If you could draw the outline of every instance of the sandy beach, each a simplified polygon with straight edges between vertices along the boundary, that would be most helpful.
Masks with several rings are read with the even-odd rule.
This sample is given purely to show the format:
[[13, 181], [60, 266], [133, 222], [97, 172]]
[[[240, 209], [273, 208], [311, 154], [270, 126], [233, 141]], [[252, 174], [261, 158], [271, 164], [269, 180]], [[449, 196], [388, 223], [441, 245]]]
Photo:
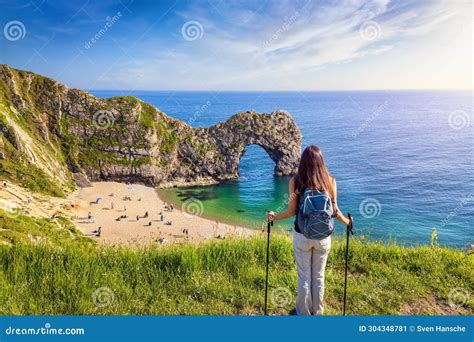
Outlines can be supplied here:
[[[223, 223], [201, 217], [202, 207], [195, 203], [188, 203], [186, 213], [179, 208], [173, 208], [172, 212], [165, 208], [165, 204], [159, 197], [155, 188], [137, 184], [126, 184], [115, 182], [95, 182], [89, 187], [79, 188], [66, 198], [57, 198], [30, 192], [15, 184], [10, 183], [7, 188], [1, 188], [0, 195], [0, 208], [12, 213], [41, 217], [49, 217], [62, 216], [69, 217], [84, 234], [104, 244], [144, 245], [153, 244], [162, 245], [188, 242], [197, 243], [214, 239], [224, 239], [232, 235], [247, 236], [257, 233], [255, 230]], [[100, 237], [94, 236], [93, 231], [101, 227]]]
[[[165, 204], [159, 197], [154, 188], [136, 184], [126, 184], [114, 182], [96, 182], [90, 187], [80, 188], [70, 196], [69, 200], [73, 205], [70, 213], [74, 222], [84, 234], [104, 244], [129, 244], [147, 245], [153, 243], [164, 245], [172, 243], [199, 242], [215, 239], [223, 239], [232, 235], [249, 236], [258, 232], [255, 230], [226, 224], [202, 218], [199, 208], [189, 206], [187, 212], [181, 211], [180, 208], [175, 208], [171, 211], [165, 208]], [[93, 236], [92, 232], [101, 227], [100, 237]], [[93, 216], [89, 219], [89, 213]]]

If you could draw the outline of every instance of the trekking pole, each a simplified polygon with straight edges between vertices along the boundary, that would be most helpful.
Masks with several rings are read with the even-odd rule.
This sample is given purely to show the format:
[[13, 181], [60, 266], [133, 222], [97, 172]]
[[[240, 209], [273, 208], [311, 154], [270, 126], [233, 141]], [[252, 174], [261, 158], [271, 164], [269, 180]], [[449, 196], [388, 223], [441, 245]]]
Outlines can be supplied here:
[[346, 240], [345, 261], [345, 266], [344, 285], [343, 306], [343, 315], [347, 314], [346, 313], [346, 301], [347, 281], [348, 259], [349, 244], [350, 236], [351, 233], [353, 236], [353, 224], [352, 217], [350, 213], [348, 213], [349, 223], [346, 228]]
[[265, 294], [264, 313], [264, 315], [267, 315], [267, 304], [268, 290], [268, 286], [269, 266], [269, 256], [270, 238], [270, 234], [271, 226], [273, 226], [273, 221], [268, 220], [267, 225], [267, 243], [266, 262], [266, 277]]

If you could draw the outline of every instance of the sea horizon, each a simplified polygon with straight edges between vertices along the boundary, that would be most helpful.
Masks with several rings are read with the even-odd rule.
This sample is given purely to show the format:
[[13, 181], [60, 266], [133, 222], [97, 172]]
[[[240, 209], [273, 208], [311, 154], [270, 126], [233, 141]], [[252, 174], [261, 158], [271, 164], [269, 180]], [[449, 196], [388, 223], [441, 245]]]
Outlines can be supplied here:
[[[404, 89], [338, 89], [330, 90], [332, 89], [309, 90], [241, 90], [203, 90], [181, 89], [164, 89], [148, 90], [119, 88], [117, 89], [94, 89], [77, 87], [83, 89], [88, 92], [143, 92], [168, 92], [207, 93], [211, 92], [220, 93], [255, 93], [259, 92], [268, 93], [301, 93], [334, 92], [466, 92], [473, 93], [474, 89], [439, 89], [435, 88], [431, 89], [412, 89], [408, 88]], [[75, 87], [69, 87], [72, 88], [77, 88]]]

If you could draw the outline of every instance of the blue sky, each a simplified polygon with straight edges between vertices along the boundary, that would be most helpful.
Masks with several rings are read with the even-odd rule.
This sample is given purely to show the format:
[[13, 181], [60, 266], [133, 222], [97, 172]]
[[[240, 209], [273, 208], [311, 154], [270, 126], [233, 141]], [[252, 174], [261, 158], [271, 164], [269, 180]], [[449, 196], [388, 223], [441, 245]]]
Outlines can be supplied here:
[[391, 1], [387, 0], [361, 1], [317, 1], [299, 0], [277, 1], [210, 1], [142, 1], [136, 0], [106, 1], [22, 1], [0, 0], [1, 9], [0, 63], [50, 76], [72, 87], [92, 89], [165, 90], [323, 90], [350, 89], [472, 89], [473, 20], [472, 1], [452, 0]]

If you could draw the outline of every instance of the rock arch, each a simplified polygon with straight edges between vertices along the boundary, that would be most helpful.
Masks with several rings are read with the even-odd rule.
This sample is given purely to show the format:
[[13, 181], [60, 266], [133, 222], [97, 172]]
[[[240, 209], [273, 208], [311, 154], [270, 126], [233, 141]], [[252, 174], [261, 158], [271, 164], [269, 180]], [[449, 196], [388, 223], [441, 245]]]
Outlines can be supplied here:
[[245, 112], [236, 114], [226, 121], [204, 129], [193, 129], [193, 138], [188, 144], [184, 143], [178, 152], [178, 162], [185, 160], [189, 162], [185, 167], [176, 169], [172, 177], [180, 183], [205, 183], [206, 179], [211, 183], [238, 178], [238, 167], [246, 147], [250, 145], [257, 145], [263, 148], [275, 163], [274, 172], [276, 176], [290, 175], [296, 172], [301, 150], [301, 132], [289, 113], [282, 110], [278, 110], [270, 114], [259, 114], [255, 112]]

